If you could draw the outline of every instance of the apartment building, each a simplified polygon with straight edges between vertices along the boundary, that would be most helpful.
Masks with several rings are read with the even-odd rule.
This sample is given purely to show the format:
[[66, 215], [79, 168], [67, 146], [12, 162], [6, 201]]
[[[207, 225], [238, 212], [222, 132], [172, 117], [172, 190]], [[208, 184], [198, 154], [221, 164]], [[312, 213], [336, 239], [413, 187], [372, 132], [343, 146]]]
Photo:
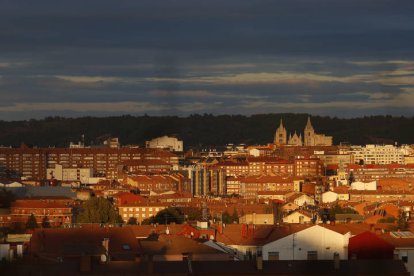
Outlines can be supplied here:
[[118, 208], [119, 214], [126, 223], [131, 217], [132, 217], [136, 218], [138, 223], [142, 223], [142, 221], [153, 216], [154, 216], [160, 211], [167, 208], [169, 204], [163, 203], [135, 203], [131, 204], [126, 204], [121, 207]]
[[317, 158], [310, 158], [298, 156], [294, 161], [294, 165], [295, 171], [294, 175], [297, 176], [303, 177], [304, 176], [322, 176], [323, 174], [323, 166], [321, 161]]
[[277, 191], [281, 192], [282, 191], [286, 192], [291, 191], [291, 192], [295, 190], [294, 179], [293, 177], [268, 176], [249, 176], [240, 179], [240, 190], [239, 194], [246, 198], [257, 198], [258, 192], [263, 191]]
[[198, 196], [211, 194], [218, 195], [222, 195], [227, 193], [226, 188], [226, 171], [218, 166], [195, 166], [197, 167], [190, 168], [189, 172], [191, 184], [191, 190], [192, 194]]
[[400, 164], [405, 164], [404, 157], [404, 151], [400, 148], [396, 146], [392, 145], [367, 145], [365, 146], [352, 146], [350, 152], [353, 156], [354, 162], [358, 164], [391, 164], [395, 163]]
[[352, 177], [356, 181], [361, 181], [366, 182], [380, 179], [385, 178], [409, 178], [414, 177], [414, 164], [409, 164], [405, 165], [401, 164], [384, 164], [378, 165], [374, 164], [368, 165], [361, 165], [351, 164], [347, 166], [346, 171], [348, 178]]
[[19, 148], [0, 148], [0, 174], [7, 177], [21, 177], [32, 180], [43, 180], [47, 179], [47, 169], [54, 169], [56, 165], [60, 165], [64, 168], [92, 168], [94, 172], [95, 176], [102, 176], [108, 179], [115, 179], [119, 177], [119, 172], [122, 171], [123, 163], [138, 160], [159, 160], [168, 164], [174, 170], [178, 170], [178, 156], [172, 153], [158, 149], [132, 148], [111, 148], [107, 147], [97, 148], [32, 148], [23, 147]]
[[178, 191], [180, 186], [179, 179], [174, 178], [168, 175], [136, 175], [132, 176], [129, 176], [123, 179], [123, 184], [128, 185], [135, 188], [140, 190], [142, 192], [153, 192], [160, 193], [170, 191]]
[[63, 224], [68, 224], [72, 223], [72, 207], [75, 202], [71, 199], [63, 197], [34, 197], [32, 198], [25, 198], [19, 199], [12, 203], [10, 207], [10, 214], [0, 215], [0, 226], [6, 226], [4, 227], [14, 226], [18, 224], [25, 225], [29, 217], [33, 214], [39, 226], [46, 217], [51, 226], [60, 226]]

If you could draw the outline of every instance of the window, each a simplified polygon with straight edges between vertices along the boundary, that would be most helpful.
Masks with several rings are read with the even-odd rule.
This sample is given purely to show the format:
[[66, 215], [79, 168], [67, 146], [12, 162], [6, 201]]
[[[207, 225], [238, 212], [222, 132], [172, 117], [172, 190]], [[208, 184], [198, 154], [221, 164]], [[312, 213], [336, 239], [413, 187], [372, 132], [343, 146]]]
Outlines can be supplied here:
[[270, 261], [275, 260], [279, 260], [279, 252], [268, 252], [268, 260]]
[[310, 260], [316, 260], [318, 259], [317, 252], [318, 251], [308, 251], [307, 254], [307, 259]]

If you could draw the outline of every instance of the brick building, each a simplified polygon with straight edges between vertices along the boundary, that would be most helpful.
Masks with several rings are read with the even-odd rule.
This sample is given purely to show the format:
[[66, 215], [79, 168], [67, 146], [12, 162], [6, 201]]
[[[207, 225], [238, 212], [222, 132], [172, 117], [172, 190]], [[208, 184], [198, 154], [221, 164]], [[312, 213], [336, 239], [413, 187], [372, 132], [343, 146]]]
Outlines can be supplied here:
[[126, 223], [131, 217], [132, 217], [136, 218], [138, 223], [140, 223], [145, 219], [152, 217], [150, 216], [155, 216], [158, 212], [168, 207], [168, 204], [164, 203], [134, 203], [132, 204], [126, 204], [121, 207], [118, 208], [119, 214]]
[[54, 169], [57, 164], [62, 165], [63, 168], [92, 168], [94, 172], [95, 176], [103, 176], [109, 179], [115, 179], [119, 177], [119, 173], [122, 169], [125, 162], [132, 162], [138, 160], [158, 160], [164, 162], [174, 170], [178, 170], [178, 156], [172, 153], [158, 149], [132, 148], [32, 148], [22, 147], [20, 148], [0, 148], [0, 176], [7, 177], [21, 177], [32, 180], [43, 180], [47, 178], [46, 174], [48, 169]]
[[29, 198], [19, 199], [12, 203], [10, 209], [10, 214], [0, 215], [0, 225], [5, 226], [25, 225], [30, 215], [34, 215], [38, 224], [40, 225], [46, 216], [51, 226], [59, 226], [63, 224], [68, 224], [72, 223], [72, 207], [75, 202], [71, 199], [63, 197], [37, 197], [33, 198]]
[[240, 195], [247, 198], [256, 198], [259, 191], [294, 191], [295, 189], [294, 182], [294, 178], [292, 177], [266, 176], [251, 176], [245, 177], [240, 179]]
[[363, 165], [349, 164], [346, 169], [346, 172], [349, 178], [352, 175], [355, 181], [362, 181], [366, 182], [380, 179], [385, 178], [410, 178], [414, 177], [414, 164], [373, 164]]
[[169, 175], [137, 175], [133, 176], [129, 176], [123, 179], [123, 184], [124, 184], [134, 188], [138, 189], [142, 192], [153, 192], [160, 193], [170, 191], [178, 191], [180, 186], [180, 179], [175, 178]]

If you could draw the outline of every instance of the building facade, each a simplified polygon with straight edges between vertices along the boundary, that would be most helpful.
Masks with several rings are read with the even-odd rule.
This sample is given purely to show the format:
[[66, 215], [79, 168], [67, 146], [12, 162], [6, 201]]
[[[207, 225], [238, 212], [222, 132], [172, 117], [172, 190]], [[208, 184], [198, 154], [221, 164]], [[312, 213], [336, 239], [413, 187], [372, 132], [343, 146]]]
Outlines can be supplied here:
[[274, 140], [274, 144], [278, 146], [284, 145], [299, 146], [330, 146], [333, 144], [333, 140], [332, 136], [327, 136], [323, 134], [317, 134], [314, 129], [311, 123], [310, 117], [308, 117], [307, 123], [305, 127], [304, 132], [303, 139], [301, 134], [298, 135], [295, 131], [293, 135], [287, 136], [287, 131], [283, 124], [281, 119], [280, 124], [275, 133]]
[[392, 163], [401, 164], [405, 164], [404, 157], [404, 151], [400, 148], [393, 145], [368, 145], [364, 146], [352, 146], [350, 152], [353, 156], [354, 162], [358, 164], [394, 164]]
[[146, 147], [148, 148], [152, 148], [167, 149], [171, 151], [180, 152], [184, 151], [183, 150], [183, 141], [176, 139], [178, 138], [166, 136], [162, 136], [162, 137], [155, 138], [149, 141], [146, 141]]
[[172, 166], [173, 171], [178, 169], [178, 156], [170, 152], [158, 149], [132, 148], [110, 148], [106, 147], [98, 148], [32, 148], [23, 147], [19, 148], [0, 148], [0, 175], [12, 178], [19, 178], [33, 180], [47, 180], [47, 169], [54, 169], [56, 165], [60, 165], [64, 168], [91, 168], [96, 176], [101, 176], [110, 179], [118, 179], [121, 166], [121, 170], [124, 162], [139, 160], [160, 160]]

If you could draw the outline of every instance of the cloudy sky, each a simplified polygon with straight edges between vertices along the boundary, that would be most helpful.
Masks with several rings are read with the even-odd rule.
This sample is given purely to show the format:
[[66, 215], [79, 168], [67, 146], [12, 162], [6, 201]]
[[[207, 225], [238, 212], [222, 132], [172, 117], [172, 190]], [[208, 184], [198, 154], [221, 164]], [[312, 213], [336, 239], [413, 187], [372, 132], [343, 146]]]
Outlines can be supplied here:
[[58, 115], [75, 117], [88, 115], [101, 116], [125, 114], [172, 115], [184, 116], [195, 113], [242, 114], [297, 112], [344, 117], [380, 114], [414, 116], [414, 1], [316, 0], [256, 1], [252, 0], [200, 1], [191, 0], [163, 1], [109, 1], [105, 0], [59, 1], [34, 1], [0, 0], [0, 120], [16, 120]]

